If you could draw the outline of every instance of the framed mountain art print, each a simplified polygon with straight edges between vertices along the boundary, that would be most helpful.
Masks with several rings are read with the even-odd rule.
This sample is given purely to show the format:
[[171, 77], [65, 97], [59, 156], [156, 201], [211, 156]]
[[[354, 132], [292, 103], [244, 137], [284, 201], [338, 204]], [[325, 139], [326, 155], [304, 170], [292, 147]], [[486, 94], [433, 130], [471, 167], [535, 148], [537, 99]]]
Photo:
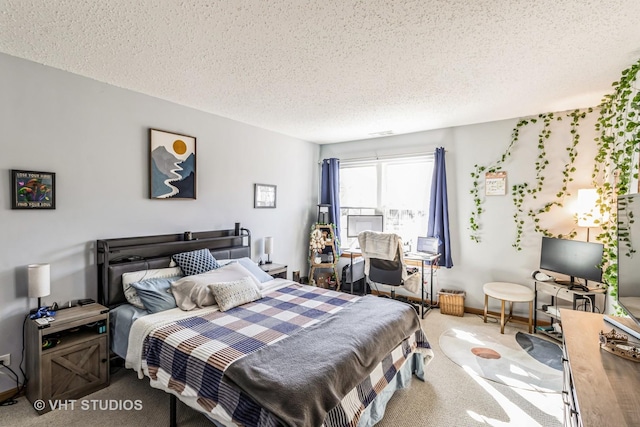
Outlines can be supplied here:
[[189, 136], [151, 128], [149, 133], [150, 141], [150, 199], [196, 199], [196, 138]]

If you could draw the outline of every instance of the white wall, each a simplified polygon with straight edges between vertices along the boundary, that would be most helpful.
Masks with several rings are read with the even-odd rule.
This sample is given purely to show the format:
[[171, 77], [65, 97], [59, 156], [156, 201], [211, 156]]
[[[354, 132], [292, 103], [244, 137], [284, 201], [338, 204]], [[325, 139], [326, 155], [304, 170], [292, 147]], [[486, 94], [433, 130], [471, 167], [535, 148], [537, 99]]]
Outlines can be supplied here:
[[[33, 263], [51, 263], [51, 295], [43, 300], [48, 304], [86, 297], [96, 298], [96, 269], [94, 263], [94, 243], [96, 239], [233, 228], [235, 221], [251, 230], [254, 240], [254, 259], [258, 258], [263, 237], [269, 235], [275, 238], [274, 261], [289, 264], [289, 278], [293, 269], [306, 271], [308, 230], [316, 211], [318, 145], [254, 127], [9, 56], [0, 53], [0, 122], [2, 151], [0, 164], [0, 355], [11, 353], [11, 367], [17, 371], [22, 345], [20, 332], [25, 315], [37, 302], [27, 298], [26, 265]], [[157, 128], [195, 136], [197, 140], [197, 201], [152, 200], [148, 199], [148, 128]], [[56, 172], [57, 209], [49, 211], [10, 210], [10, 169]], [[277, 209], [253, 209], [253, 183], [277, 184]], [[0, 374], [0, 391], [14, 387], [8, 376]]]
[[[434, 295], [441, 288], [467, 291], [465, 306], [482, 309], [484, 303], [483, 284], [492, 281], [505, 281], [523, 284], [533, 289], [532, 271], [538, 268], [541, 237], [528, 221], [523, 238], [522, 251], [512, 248], [516, 235], [513, 215], [515, 211], [510, 190], [512, 185], [526, 181], [533, 182], [535, 175], [535, 161], [537, 157], [538, 132], [542, 129], [541, 123], [523, 128], [520, 139], [514, 148], [512, 157], [504, 164], [503, 170], [507, 172], [507, 196], [488, 196], [484, 205], [486, 213], [481, 216], [482, 231], [480, 244], [470, 240], [469, 218], [474, 207], [470, 191], [472, 187], [471, 173], [475, 164], [490, 165], [497, 161], [510, 143], [512, 130], [518, 121], [514, 119], [424, 132], [321, 146], [321, 158], [337, 157], [341, 159], [432, 151], [439, 146], [446, 148], [447, 177], [452, 247], [453, 268], [439, 270], [434, 281]], [[591, 176], [596, 149], [594, 124], [596, 116], [595, 112], [586, 118], [580, 128], [581, 140], [578, 146], [577, 170], [569, 187], [572, 196], [565, 199], [565, 206], [540, 216], [544, 225], [554, 233], [567, 233], [574, 228], [578, 231], [577, 239], [586, 240], [586, 230], [575, 227], [571, 205], [577, 197], [577, 188], [591, 188]], [[544, 174], [546, 184], [541, 198], [525, 207], [538, 208], [553, 199], [561, 184], [563, 168], [568, 159], [565, 149], [571, 140], [568, 118], [552, 124], [552, 135], [547, 144], [547, 157], [551, 162]], [[513, 307], [517, 314], [527, 314], [527, 305]], [[498, 304], [492, 303], [491, 309], [499, 310]], [[595, 236], [597, 230], [591, 229], [591, 236]]]

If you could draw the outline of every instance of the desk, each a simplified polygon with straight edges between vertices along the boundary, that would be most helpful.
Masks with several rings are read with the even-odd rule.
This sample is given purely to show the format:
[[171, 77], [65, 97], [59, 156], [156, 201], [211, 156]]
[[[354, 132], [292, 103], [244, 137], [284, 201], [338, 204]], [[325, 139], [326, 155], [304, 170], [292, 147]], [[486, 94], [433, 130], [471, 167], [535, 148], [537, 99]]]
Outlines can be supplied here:
[[[435, 263], [439, 260], [441, 254], [413, 253], [404, 254], [404, 259], [407, 261], [418, 261], [421, 265], [421, 318], [424, 319], [425, 313], [433, 308], [437, 308], [438, 304], [434, 304], [433, 285], [433, 272]], [[428, 306], [425, 306], [424, 297], [424, 269], [425, 263], [428, 263], [430, 270], [430, 297]]]
[[[419, 263], [421, 268], [421, 318], [424, 319], [425, 314], [433, 308], [437, 308], [437, 303], [434, 304], [433, 287], [433, 273], [434, 267], [441, 255], [439, 254], [406, 253], [404, 257], [405, 264], [411, 264], [411, 261]], [[353, 258], [356, 257], [362, 256], [361, 250], [356, 249], [343, 250], [342, 255], [350, 258], [351, 277], [350, 286], [350, 293], [353, 294]], [[425, 263], [428, 263], [430, 270], [430, 294], [429, 304], [425, 306], [424, 295]], [[367, 284], [365, 279], [365, 288]]]

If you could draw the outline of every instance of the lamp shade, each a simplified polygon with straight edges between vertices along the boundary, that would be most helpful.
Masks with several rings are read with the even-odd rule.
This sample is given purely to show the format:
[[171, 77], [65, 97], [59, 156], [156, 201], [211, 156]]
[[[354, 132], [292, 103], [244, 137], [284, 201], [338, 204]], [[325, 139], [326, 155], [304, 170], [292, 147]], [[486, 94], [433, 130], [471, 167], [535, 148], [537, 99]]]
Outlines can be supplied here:
[[28, 266], [28, 296], [31, 298], [38, 298], [50, 295], [50, 264], [32, 264]]
[[264, 240], [264, 250], [265, 254], [269, 255], [273, 254], [274, 244], [274, 242], [273, 237], [265, 237]]
[[598, 198], [597, 189], [579, 189], [578, 192], [577, 225], [581, 227], [595, 227], [600, 225], [604, 219], [596, 205]]

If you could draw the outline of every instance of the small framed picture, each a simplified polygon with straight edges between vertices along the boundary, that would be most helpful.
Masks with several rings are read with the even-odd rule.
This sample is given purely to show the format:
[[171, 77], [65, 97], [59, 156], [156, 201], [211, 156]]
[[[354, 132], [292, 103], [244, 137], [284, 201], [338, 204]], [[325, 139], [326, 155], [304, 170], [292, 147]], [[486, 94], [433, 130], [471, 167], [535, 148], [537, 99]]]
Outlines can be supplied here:
[[55, 209], [55, 197], [56, 193], [55, 184], [55, 173], [49, 172], [44, 172], [17, 170], [11, 170], [11, 188], [12, 192], [11, 209]]
[[276, 208], [276, 185], [258, 184], [254, 184], [254, 208]]
[[154, 129], [149, 129], [150, 145], [149, 169], [150, 173], [150, 199], [168, 199], [173, 200], [196, 199], [196, 141], [195, 137]]

